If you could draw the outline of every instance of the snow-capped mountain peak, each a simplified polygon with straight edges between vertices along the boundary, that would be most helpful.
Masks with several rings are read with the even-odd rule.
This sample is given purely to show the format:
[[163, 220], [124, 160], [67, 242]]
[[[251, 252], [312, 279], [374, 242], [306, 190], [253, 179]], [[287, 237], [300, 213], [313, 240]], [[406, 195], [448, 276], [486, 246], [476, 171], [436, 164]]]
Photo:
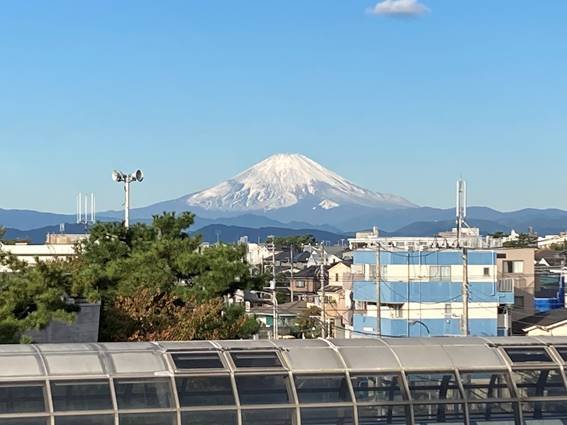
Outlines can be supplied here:
[[323, 209], [330, 209], [346, 204], [360, 205], [372, 207], [413, 207], [410, 202], [398, 196], [378, 193], [359, 187], [302, 154], [276, 154], [251, 167], [234, 177], [206, 190], [190, 195], [185, 202], [191, 206], [198, 206], [209, 210], [232, 211], [266, 211], [293, 206], [301, 202], [308, 202]]

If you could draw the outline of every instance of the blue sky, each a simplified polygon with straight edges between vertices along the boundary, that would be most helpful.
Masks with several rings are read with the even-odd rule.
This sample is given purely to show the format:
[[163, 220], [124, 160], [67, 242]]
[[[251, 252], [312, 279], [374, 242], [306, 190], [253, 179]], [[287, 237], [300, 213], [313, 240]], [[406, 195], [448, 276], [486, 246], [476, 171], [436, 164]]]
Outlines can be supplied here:
[[146, 181], [134, 188], [133, 203], [140, 206], [180, 196], [222, 181], [275, 152], [301, 152], [360, 185], [374, 190], [399, 194], [420, 205], [452, 207], [455, 179], [462, 175], [468, 180], [470, 202], [507, 210], [529, 207], [567, 207], [567, 176], [564, 165], [567, 141], [567, 0], [495, 0], [420, 0], [428, 11], [412, 18], [369, 14], [377, 0], [309, 0], [276, 2], [263, 0], [105, 1], [49, 1], [3, 2], [0, 14], [0, 145], [2, 149], [0, 207], [73, 212], [75, 192], [95, 192], [100, 209], [120, 208], [122, 191], [110, 178], [111, 169], [144, 169]]

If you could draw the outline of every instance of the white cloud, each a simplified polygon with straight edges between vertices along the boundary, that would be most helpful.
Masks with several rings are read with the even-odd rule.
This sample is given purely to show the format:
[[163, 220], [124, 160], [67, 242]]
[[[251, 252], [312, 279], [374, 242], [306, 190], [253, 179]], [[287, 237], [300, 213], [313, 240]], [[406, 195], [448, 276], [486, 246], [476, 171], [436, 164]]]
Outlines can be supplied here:
[[368, 14], [377, 15], [396, 16], [403, 17], [412, 17], [422, 15], [431, 11], [429, 8], [417, 0], [382, 0], [373, 7], [367, 10]]

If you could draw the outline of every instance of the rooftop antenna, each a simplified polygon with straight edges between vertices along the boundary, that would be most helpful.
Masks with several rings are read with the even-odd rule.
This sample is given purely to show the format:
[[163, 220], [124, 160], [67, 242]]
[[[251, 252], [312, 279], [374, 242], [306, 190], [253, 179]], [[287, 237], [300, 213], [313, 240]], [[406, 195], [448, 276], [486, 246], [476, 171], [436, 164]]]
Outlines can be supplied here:
[[92, 224], [96, 223], [96, 218], [95, 197], [94, 193], [85, 193], [79, 192], [76, 196], [76, 224], [81, 224], [87, 227]]
[[463, 227], [468, 227], [466, 222], [467, 206], [467, 195], [466, 182], [462, 179], [457, 180], [456, 201], [456, 214], [457, 236], [457, 246], [460, 247], [461, 246], [462, 232]]

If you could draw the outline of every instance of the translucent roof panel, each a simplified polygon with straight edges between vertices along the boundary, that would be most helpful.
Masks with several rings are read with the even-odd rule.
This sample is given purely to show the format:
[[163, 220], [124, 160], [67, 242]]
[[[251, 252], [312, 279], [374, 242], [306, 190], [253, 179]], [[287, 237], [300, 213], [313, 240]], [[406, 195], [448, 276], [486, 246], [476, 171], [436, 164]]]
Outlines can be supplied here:
[[455, 368], [450, 358], [442, 347], [434, 345], [428, 346], [424, 345], [419, 347], [408, 345], [403, 345], [399, 346], [393, 346], [391, 347], [399, 359], [402, 366], [405, 370], [449, 370]]
[[386, 347], [374, 346], [376, 347], [350, 347], [340, 348], [339, 351], [348, 368], [353, 371], [371, 371], [394, 370], [400, 370], [400, 366], [398, 361], [390, 349]]
[[325, 340], [319, 339], [305, 339], [307, 340], [299, 339], [286, 339], [282, 340], [278, 340], [275, 344], [279, 347], [285, 348], [296, 347], [317, 347], [321, 348], [325, 347], [329, 347], [329, 344]]
[[41, 344], [36, 347], [43, 353], [48, 353], [55, 352], [59, 353], [64, 352], [82, 352], [89, 351], [98, 350], [97, 344], [76, 343], [78, 344]]
[[102, 343], [98, 344], [102, 349], [109, 351], [130, 351], [155, 350], [159, 350], [159, 345], [153, 343], [147, 342], [115, 342], [113, 343]]
[[5, 345], [0, 345], [0, 355], [6, 353], [35, 353], [34, 347], [30, 345], [20, 344], [9, 344]]
[[506, 364], [495, 348], [484, 346], [464, 346], [460, 345], [456, 346], [448, 345], [443, 347], [455, 366], [460, 369], [482, 369], [486, 370], [495, 369], [497, 370], [506, 368]]
[[159, 346], [166, 350], [170, 351], [197, 350], [216, 350], [215, 345], [209, 341], [192, 341], [190, 342], [160, 342]]
[[333, 344], [338, 347], [365, 347], [384, 346], [385, 344], [384, 340], [373, 338], [357, 338], [353, 339], [333, 339], [329, 341]]
[[225, 349], [274, 349], [275, 347], [271, 341], [267, 340], [228, 340], [224, 341], [215, 341], [218, 345]]
[[284, 354], [292, 370], [297, 371], [343, 371], [345, 368], [341, 360], [335, 351], [329, 347], [330, 348], [290, 348]]
[[110, 356], [116, 373], [153, 373], [165, 371], [167, 370], [163, 356], [159, 353], [131, 352], [126, 352], [122, 353], [111, 353]]
[[24, 377], [29, 376], [43, 376], [44, 373], [38, 357], [34, 355], [23, 355], [13, 356], [5, 355], [0, 357], [0, 377], [11, 377], [20, 376]]
[[105, 373], [98, 355], [98, 353], [75, 353], [73, 354], [48, 354], [44, 356], [48, 371], [50, 375], [71, 375], [75, 374], [94, 375], [100, 375]]

